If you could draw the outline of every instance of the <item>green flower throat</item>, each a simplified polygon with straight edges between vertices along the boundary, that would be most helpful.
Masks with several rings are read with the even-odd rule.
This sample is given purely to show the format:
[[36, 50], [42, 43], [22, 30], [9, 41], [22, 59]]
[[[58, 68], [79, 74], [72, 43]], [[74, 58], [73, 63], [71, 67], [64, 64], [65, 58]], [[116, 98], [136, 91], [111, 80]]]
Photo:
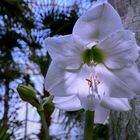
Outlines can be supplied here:
[[91, 66], [101, 63], [103, 63], [105, 59], [105, 52], [104, 54], [103, 50], [100, 50], [102, 49], [95, 47], [97, 46], [93, 46], [93, 47], [89, 49], [89, 48], [83, 51], [82, 53], [82, 57], [84, 64], [88, 64], [86, 65]]

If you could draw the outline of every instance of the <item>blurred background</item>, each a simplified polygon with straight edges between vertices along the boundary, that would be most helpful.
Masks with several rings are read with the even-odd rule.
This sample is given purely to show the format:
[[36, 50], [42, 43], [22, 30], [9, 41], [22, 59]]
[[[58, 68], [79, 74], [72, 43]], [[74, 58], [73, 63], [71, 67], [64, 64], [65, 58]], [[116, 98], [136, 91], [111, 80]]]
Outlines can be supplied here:
[[[20, 99], [16, 89], [19, 84], [32, 85], [35, 89], [38, 97], [42, 98], [50, 95], [44, 88], [44, 78], [47, 72], [51, 59], [49, 55], [46, 51], [46, 47], [44, 43], [44, 39], [50, 36], [54, 36], [70, 34], [75, 23], [79, 16], [84, 13], [94, 0], [0, 0], [0, 140], [44, 140], [44, 131], [40, 122], [40, 118], [35, 108]], [[110, 135], [110, 140], [136, 140], [140, 139], [140, 105], [139, 107], [140, 97], [138, 97], [132, 101], [133, 110], [127, 113], [111, 112], [110, 123], [110, 132], [108, 135], [108, 125], [97, 125], [94, 129], [94, 140], [108, 140]], [[65, 112], [54, 108], [53, 104], [50, 103], [45, 109], [46, 120], [50, 128], [50, 133], [53, 140], [82, 140], [83, 130], [83, 118], [84, 114], [82, 110], [75, 112]], [[117, 9], [123, 21], [124, 27], [135, 32], [138, 44], [140, 44], [140, 6], [140, 0], [127, 0], [123, 1], [119, 0], [110, 0], [111, 4]]]

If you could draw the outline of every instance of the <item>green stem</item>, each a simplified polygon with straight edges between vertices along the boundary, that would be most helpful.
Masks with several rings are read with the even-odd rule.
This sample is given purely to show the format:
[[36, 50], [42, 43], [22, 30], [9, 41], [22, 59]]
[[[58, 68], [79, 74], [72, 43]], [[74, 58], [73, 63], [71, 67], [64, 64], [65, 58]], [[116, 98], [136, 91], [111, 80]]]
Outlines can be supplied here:
[[45, 117], [44, 111], [43, 110], [39, 111], [39, 112], [41, 119], [44, 130], [45, 136], [45, 140], [51, 140], [50, 135], [49, 137], [48, 129]]
[[94, 112], [92, 111], [86, 111], [85, 116], [85, 121], [84, 134], [84, 140], [93, 140], [93, 134], [94, 120]]

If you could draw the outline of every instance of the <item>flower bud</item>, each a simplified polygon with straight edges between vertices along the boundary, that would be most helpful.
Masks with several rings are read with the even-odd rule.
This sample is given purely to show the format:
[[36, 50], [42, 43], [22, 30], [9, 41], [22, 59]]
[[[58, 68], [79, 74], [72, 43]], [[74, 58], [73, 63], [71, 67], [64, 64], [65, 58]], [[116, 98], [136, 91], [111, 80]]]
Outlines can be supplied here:
[[21, 85], [18, 86], [17, 89], [18, 92], [20, 97], [23, 101], [25, 101], [29, 103], [33, 106], [37, 108], [40, 106], [38, 99], [36, 98], [35, 91], [32, 87], [26, 86], [21, 84]]

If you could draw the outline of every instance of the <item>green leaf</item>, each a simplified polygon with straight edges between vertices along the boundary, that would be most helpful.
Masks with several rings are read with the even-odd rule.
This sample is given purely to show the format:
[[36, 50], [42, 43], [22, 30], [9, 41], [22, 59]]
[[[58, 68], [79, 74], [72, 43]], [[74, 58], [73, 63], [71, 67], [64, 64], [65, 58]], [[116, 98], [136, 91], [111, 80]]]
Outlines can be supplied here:
[[21, 84], [21, 85], [18, 86], [17, 89], [18, 92], [20, 97], [23, 101], [25, 101], [29, 103], [33, 106], [37, 108], [39, 108], [40, 104], [37, 98], [36, 97], [36, 93], [34, 89], [30, 86], [26, 86]]

